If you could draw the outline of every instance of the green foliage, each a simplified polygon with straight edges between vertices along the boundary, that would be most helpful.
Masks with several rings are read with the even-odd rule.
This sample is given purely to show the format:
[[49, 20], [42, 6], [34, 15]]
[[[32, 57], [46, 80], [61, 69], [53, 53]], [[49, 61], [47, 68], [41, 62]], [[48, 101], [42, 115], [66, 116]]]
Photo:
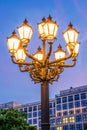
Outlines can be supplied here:
[[31, 126], [30, 125], [26, 123], [27, 114], [24, 113], [24, 112], [13, 109], [8, 109], [4, 110], [0, 110], [0, 130], [36, 130], [36, 128]]

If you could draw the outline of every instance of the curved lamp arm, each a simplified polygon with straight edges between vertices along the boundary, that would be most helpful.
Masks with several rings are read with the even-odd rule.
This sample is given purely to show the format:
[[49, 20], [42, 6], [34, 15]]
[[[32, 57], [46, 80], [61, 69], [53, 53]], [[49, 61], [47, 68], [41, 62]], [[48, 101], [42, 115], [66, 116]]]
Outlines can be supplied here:
[[43, 63], [30, 54], [28, 52], [24, 46], [24, 51], [27, 57], [31, 58], [31, 59], [36, 61], [41, 64]]
[[29, 67], [28, 69], [26, 65], [23, 70], [23, 67], [20, 63], [19, 65], [19, 68], [21, 72], [25, 72], [29, 71]]
[[60, 62], [60, 61], [64, 61], [72, 57], [72, 54], [69, 55], [63, 58], [59, 58], [61, 59], [51, 61], [48, 63], [49, 65]]
[[63, 65], [61, 64], [58, 66], [63, 67], [72, 67], [76, 65], [76, 59], [74, 59], [72, 64], [63, 64]]
[[33, 63], [31, 62], [24, 62], [20, 63], [16, 61], [15, 60], [15, 56], [13, 54], [11, 57], [12, 62], [15, 64], [28, 65], [33, 65]]
[[46, 64], [48, 60], [49, 59], [52, 52], [52, 43], [49, 43], [50, 45], [48, 53], [45, 60], [44, 64]]

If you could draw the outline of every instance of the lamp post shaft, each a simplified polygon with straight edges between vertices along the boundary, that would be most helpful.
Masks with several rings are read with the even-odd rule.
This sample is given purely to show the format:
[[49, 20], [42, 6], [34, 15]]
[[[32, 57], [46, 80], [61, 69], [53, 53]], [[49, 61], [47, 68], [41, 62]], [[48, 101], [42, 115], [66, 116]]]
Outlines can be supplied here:
[[44, 81], [41, 85], [41, 126], [42, 130], [50, 130], [49, 116], [49, 83], [46, 81]]

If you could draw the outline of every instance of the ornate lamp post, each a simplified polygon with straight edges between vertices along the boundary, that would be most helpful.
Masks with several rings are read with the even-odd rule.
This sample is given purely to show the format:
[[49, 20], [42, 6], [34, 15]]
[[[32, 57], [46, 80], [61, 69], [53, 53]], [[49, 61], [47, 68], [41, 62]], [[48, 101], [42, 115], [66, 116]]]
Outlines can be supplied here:
[[[12, 62], [19, 65], [19, 68], [21, 72], [27, 72], [31, 75], [30, 76], [35, 83], [41, 83], [41, 118], [42, 130], [50, 130], [49, 115], [49, 84], [53, 83], [53, 81], [57, 81], [61, 73], [63, 72], [65, 66], [66, 67], [71, 67], [75, 66], [76, 62], [76, 58], [78, 55], [80, 43], [77, 40], [79, 32], [74, 28], [73, 27], [71, 23], [68, 25], [68, 29], [63, 33], [64, 39], [65, 37], [67, 51], [65, 51], [63, 50], [61, 45], [59, 45], [57, 50], [54, 53], [55, 59], [53, 60], [50, 59], [52, 52], [52, 46], [55, 39], [56, 41], [56, 37], [59, 26], [58, 25], [55, 21], [53, 21], [51, 16], [50, 15], [47, 19], [43, 18], [41, 22], [42, 23], [38, 23], [38, 29], [40, 37], [40, 38], [42, 41], [42, 45], [41, 49], [40, 46], [37, 51], [34, 55], [29, 54], [27, 48], [29, 42], [33, 33], [33, 30], [31, 26], [29, 25], [27, 20], [25, 20], [23, 24], [16, 29], [18, 29], [19, 37], [17, 36], [15, 31], [11, 34], [13, 35], [7, 38], [8, 49], [11, 54], [11, 56]], [[26, 57], [30, 58], [33, 61], [25, 61]], [[47, 53], [46, 46], [49, 46], [49, 49]], [[68, 61], [68, 65], [67, 62], [68, 59], [72, 59]]]

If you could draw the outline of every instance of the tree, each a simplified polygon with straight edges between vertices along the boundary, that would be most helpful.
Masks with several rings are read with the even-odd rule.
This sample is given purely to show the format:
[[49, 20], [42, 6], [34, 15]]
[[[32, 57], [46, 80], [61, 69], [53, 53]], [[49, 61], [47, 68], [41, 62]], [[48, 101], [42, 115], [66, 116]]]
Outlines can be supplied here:
[[26, 122], [27, 114], [26, 115], [23, 111], [19, 111], [11, 108], [12, 109], [5, 109], [7, 110], [3, 109], [5, 110], [1, 109], [0, 112], [0, 130], [36, 130], [36, 128], [32, 126], [31, 126]]

